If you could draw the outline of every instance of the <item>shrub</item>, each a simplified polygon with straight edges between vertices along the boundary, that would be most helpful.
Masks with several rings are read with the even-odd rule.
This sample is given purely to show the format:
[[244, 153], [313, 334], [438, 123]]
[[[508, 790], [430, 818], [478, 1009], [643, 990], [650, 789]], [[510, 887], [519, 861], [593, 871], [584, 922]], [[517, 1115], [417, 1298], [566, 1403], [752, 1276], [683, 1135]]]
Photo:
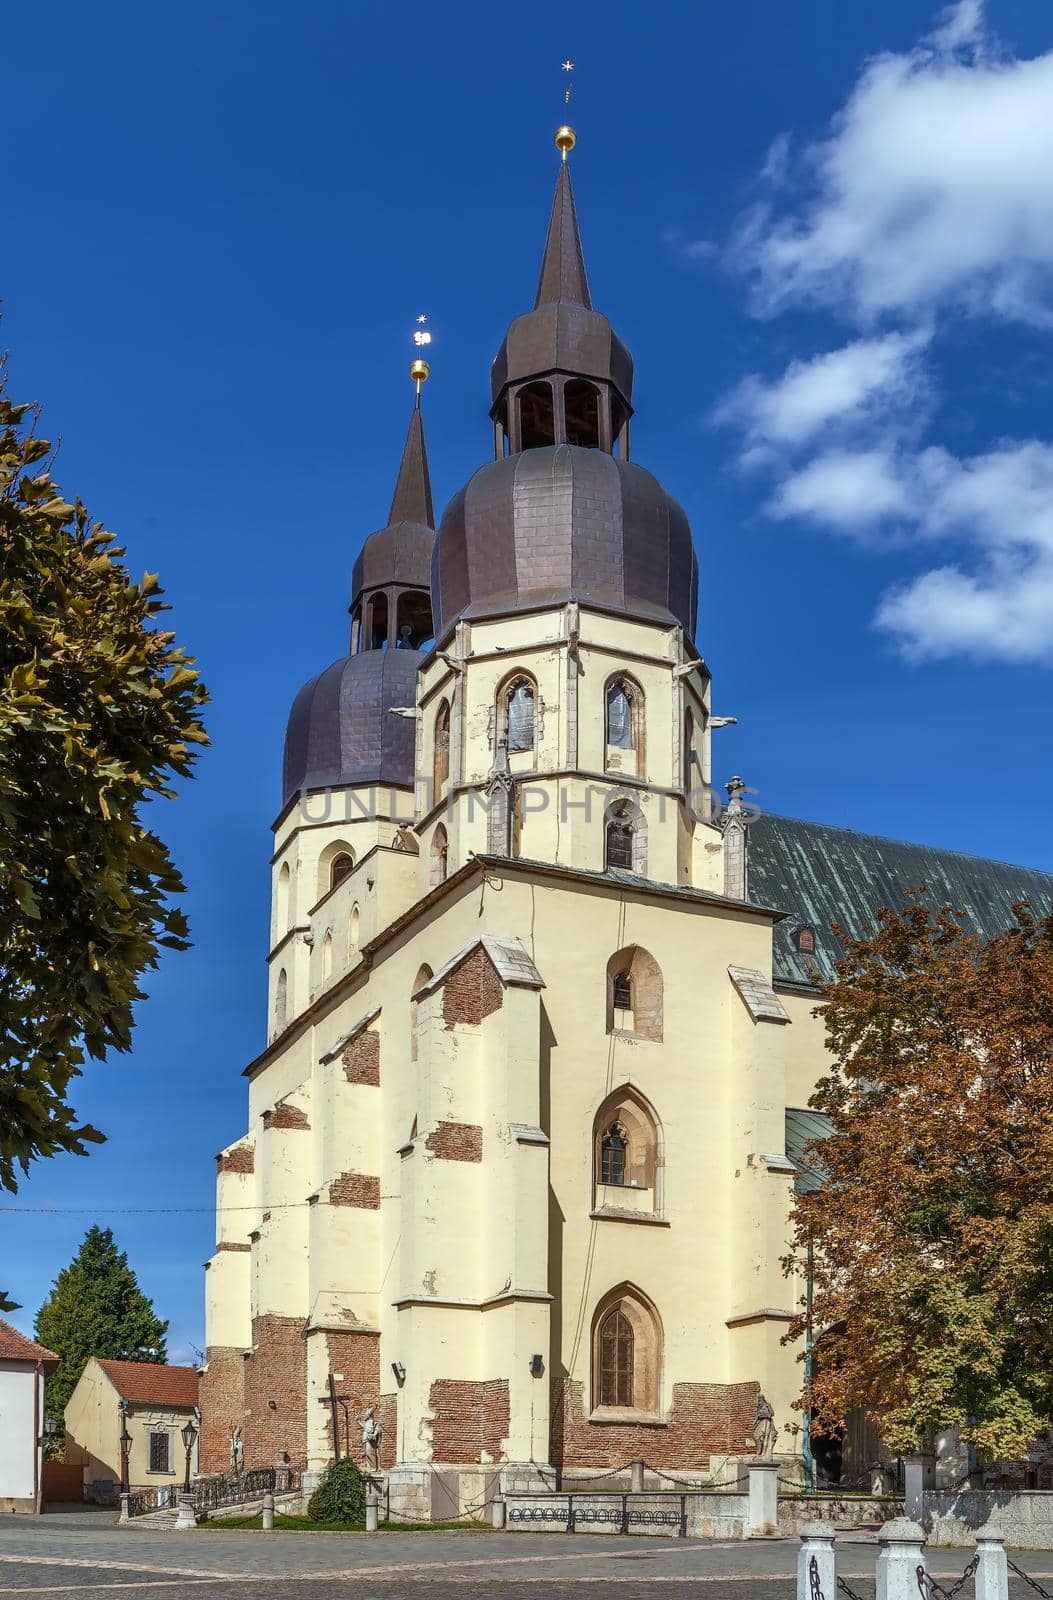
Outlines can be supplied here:
[[316, 1522], [360, 1522], [364, 1521], [365, 1497], [365, 1486], [359, 1469], [351, 1459], [344, 1459], [331, 1466], [311, 1496], [308, 1506], [308, 1516]]

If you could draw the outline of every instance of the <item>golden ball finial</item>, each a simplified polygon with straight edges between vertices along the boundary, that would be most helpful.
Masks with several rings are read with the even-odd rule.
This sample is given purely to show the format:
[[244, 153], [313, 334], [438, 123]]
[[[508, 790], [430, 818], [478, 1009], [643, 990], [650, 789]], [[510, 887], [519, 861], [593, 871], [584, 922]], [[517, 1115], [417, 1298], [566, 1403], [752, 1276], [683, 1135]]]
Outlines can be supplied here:
[[412, 363], [410, 369], [410, 376], [412, 380], [419, 383], [426, 381], [430, 374], [430, 369], [428, 363], [421, 358], [417, 358]]
[[558, 128], [555, 137], [555, 143], [565, 161], [569, 152], [576, 145], [577, 136], [573, 128], [565, 124]]

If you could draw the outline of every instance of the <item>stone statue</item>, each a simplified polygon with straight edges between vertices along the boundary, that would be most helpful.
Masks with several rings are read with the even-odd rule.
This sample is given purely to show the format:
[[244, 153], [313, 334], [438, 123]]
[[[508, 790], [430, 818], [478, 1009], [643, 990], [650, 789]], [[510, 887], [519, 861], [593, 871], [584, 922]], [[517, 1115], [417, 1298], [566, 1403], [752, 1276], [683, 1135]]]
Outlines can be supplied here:
[[366, 1468], [372, 1472], [380, 1469], [380, 1449], [382, 1437], [382, 1427], [376, 1419], [374, 1407], [368, 1407], [362, 1416], [355, 1420], [362, 1431], [362, 1448]]
[[756, 1460], [773, 1460], [774, 1450], [778, 1430], [774, 1422], [774, 1413], [771, 1405], [763, 1394], [759, 1393], [757, 1402], [753, 1436]]
[[240, 1425], [232, 1425], [229, 1436], [229, 1454], [231, 1475], [240, 1478], [244, 1467], [244, 1448], [242, 1438], [242, 1430]]

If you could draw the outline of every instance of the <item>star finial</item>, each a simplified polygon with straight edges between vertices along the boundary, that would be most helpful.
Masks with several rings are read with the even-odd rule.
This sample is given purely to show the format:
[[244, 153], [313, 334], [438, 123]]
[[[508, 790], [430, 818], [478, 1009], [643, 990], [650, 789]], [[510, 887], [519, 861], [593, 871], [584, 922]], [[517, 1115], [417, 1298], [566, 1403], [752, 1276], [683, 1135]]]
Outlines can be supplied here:
[[427, 362], [423, 357], [423, 349], [432, 343], [432, 333], [424, 326], [428, 320], [427, 315], [422, 313], [417, 316], [412, 336], [413, 343], [417, 348], [418, 353], [410, 368], [410, 375], [416, 386], [416, 400], [419, 407], [422, 383], [428, 379], [430, 369]]
[[[555, 142], [565, 163], [569, 151], [576, 142], [576, 136], [573, 129], [564, 123], [557, 131]], [[572, 79], [567, 81], [567, 85], [564, 95], [564, 102], [565, 106], [570, 104], [574, 84]], [[574, 63], [569, 57], [561, 63], [561, 71], [570, 74], [574, 69]]]

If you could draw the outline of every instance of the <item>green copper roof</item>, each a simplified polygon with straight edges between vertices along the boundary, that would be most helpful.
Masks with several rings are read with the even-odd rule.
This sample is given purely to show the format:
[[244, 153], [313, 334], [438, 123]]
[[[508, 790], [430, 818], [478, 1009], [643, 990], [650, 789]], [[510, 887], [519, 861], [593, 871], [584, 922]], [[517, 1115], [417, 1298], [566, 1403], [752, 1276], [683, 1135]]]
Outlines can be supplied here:
[[823, 1113], [801, 1108], [787, 1108], [785, 1112], [785, 1153], [797, 1169], [798, 1175], [795, 1181], [795, 1190], [800, 1194], [820, 1189], [828, 1173], [810, 1146], [828, 1137], [832, 1129], [831, 1119]]
[[[986, 939], [1010, 926], [1012, 903], [1026, 897], [1037, 916], [1053, 912], [1053, 874], [944, 850], [858, 833], [851, 830], [764, 814], [754, 820], [749, 833], [749, 900], [787, 913], [787, 919], [773, 928], [775, 983], [808, 983], [810, 967], [829, 977], [842, 947], [830, 930], [836, 921], [857, 937], [875, 924], [878, 907], [904, 908], [909, 888], [924, 888], [926, 900], [935, 910], [946, 905], [961, 914], [968, 929]], [[802, 926], [813, 930], [815, 942], [815, 959], [809, 962], [797, 952], [795, 938]]]

